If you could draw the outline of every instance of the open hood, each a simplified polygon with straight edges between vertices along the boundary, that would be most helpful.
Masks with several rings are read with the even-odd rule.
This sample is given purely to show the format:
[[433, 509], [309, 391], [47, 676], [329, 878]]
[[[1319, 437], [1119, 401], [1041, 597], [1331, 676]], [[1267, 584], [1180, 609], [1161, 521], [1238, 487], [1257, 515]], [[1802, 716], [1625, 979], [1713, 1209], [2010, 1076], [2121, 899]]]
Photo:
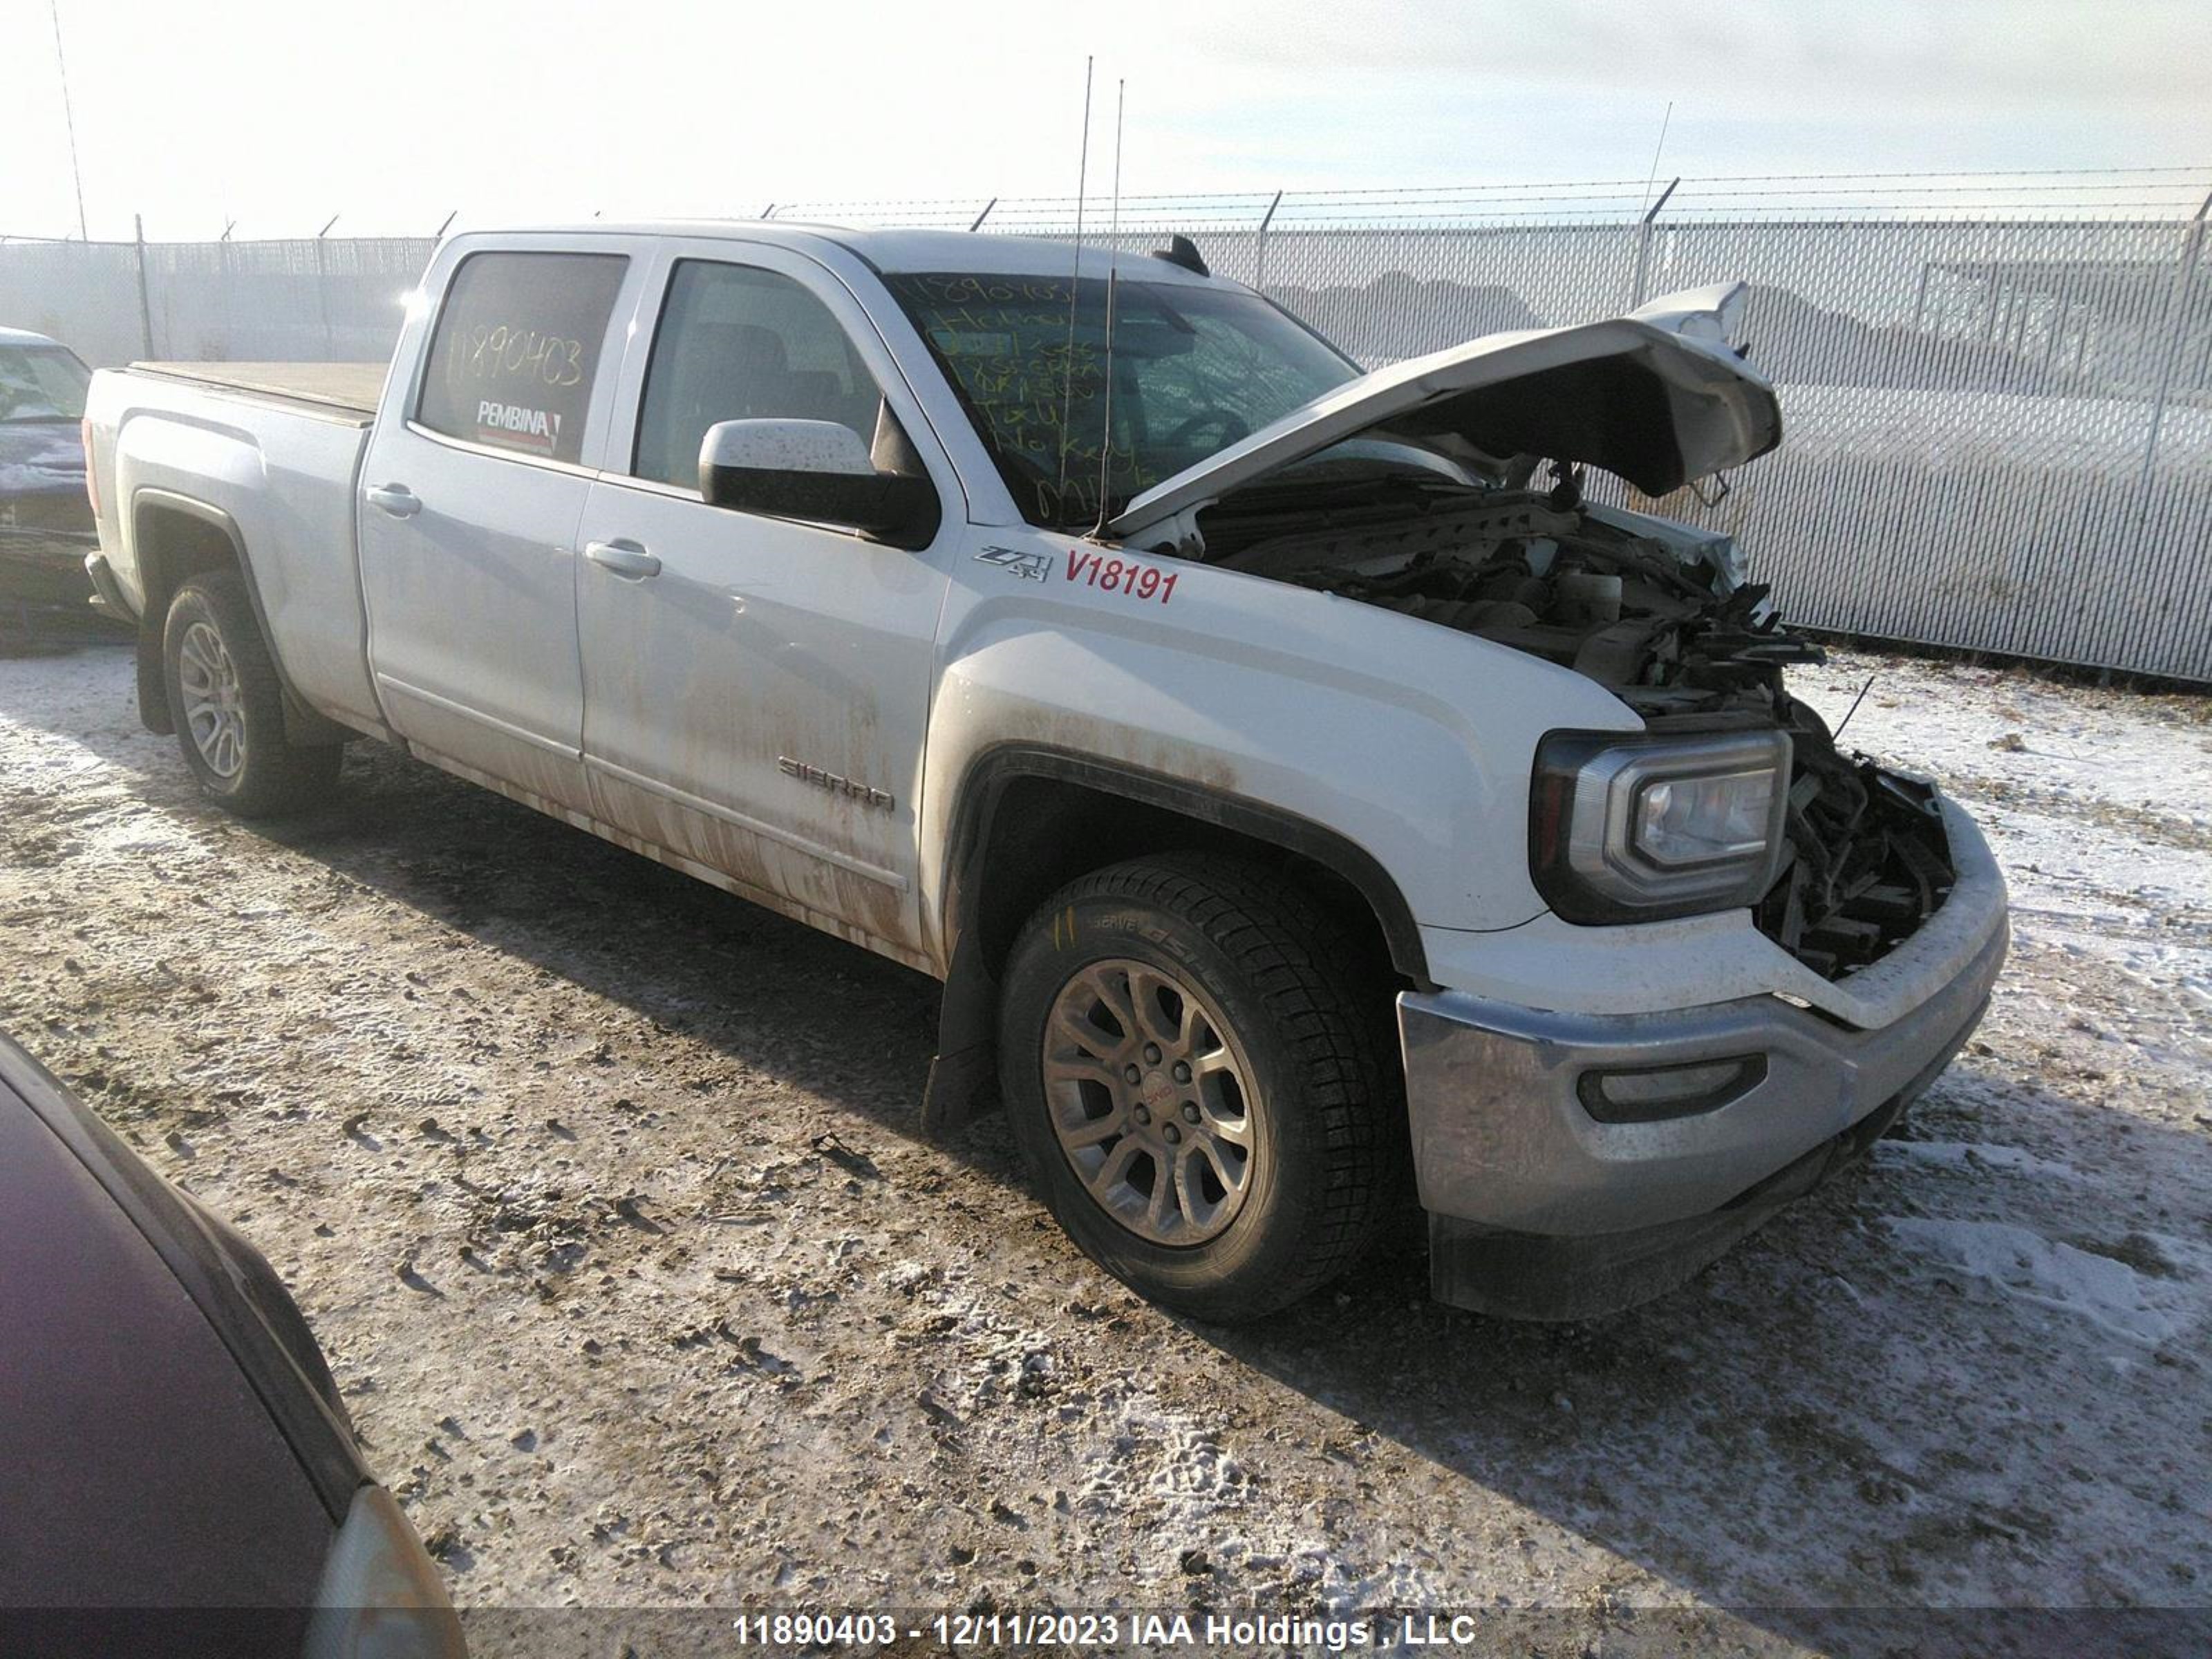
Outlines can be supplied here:
[[1741, 282], [1662, 297], [1618, 319], [1567, 327], [1494, 334], [1376, 371], [1338, 387], [1138, 495], [1107, 527], [1120, 540], [1139, 539], [1250, 483], [1350, 438], [1385, 430], [1404, 437], [1457, 439], [1494, 462], [1525, 456], [1585, 464], [1618, 475], [1647, 495], [1658, 495], [1764, 453], [1779, 441], [1781, 419], [1772, 386], [1732, 349], [1729, 341], [1747, 287]]

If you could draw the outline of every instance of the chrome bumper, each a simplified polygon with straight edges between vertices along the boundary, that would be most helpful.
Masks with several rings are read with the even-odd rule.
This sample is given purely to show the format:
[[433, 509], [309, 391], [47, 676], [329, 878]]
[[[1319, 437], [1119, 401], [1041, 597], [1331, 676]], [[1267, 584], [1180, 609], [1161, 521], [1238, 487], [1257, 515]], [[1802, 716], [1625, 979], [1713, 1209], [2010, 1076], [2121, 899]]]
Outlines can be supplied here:
[[[1692, 1220], [1729, 1206], [1877, 1112], [1924, 1088], [1978, 1024], [2008, 947], [2004, 885], [1978, 833], [1951, 808], [1962, 878], [1935, 919], [1879, 966], [1905, 1010], [1885, 1025], [1863, 1030], [1771, 995], [1658, 1014], [1598, 1015], [1536, 1011], [1457, 992], [1401, 994], [1399, 1006], [1413, 1150], [1423, 1207], [1468, 1236], [1484, 1231], [1570, 1239], [1625, 1234]], [[1584, 1075], [1706, 1064], [1756, 1056], [1735, 1095], [1656, 1121], [1599, 1121], [1582, 1099]]]

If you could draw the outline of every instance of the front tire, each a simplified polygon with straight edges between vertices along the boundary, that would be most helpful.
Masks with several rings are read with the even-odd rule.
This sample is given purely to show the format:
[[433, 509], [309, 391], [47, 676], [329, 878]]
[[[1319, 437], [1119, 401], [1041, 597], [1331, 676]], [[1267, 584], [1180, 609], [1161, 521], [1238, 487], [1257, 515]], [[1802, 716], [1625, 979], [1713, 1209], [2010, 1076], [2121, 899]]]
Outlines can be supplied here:
[[1347, 1270], [1370, 1249], [1402, 1187], [1406, 1139], [1395, 1079], [1370, 1017], [1346, 968], [1358, 955], [1318, 905], [1279, 873], [1255, 861], [1185, 853], [1134, 860], [1091, 874], [1060, 891], [1030, 920], [1012, 950], [1004, 975], [1000, 1034], [1001, 1081], [1012, 1129], [1042, 1197], [1071, 1237], [1103, 1267], [1154, 1301], [1202, 1318], [1227, 1322], [1259, 1317], [1295, 1302]]
[[343, 753], [341, 744], [293, 745], [286, 741], [283, 691], [273, 659], [261, 635], [243, 580], [235, 572], [213, 571], [196, 575], [179, 588], [169, 607], [163, 635], [164, 684], [179, 745], [187, 767], [207, 797], [242, 817], [273, 816], [327, 802], [335, 784]]

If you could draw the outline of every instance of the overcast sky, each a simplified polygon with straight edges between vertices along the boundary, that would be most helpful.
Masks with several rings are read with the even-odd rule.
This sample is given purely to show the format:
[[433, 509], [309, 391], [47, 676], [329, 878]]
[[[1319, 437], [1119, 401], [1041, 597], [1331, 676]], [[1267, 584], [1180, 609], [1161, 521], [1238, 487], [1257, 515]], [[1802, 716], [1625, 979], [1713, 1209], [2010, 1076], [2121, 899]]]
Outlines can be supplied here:
[[[310, 234], [337, 212], [337, 233], [429, 233], [455, 208], [472, 220], [544, 215], [752, 214], [768, 202], [1069, 194], [1073, 185], [1085, 53], [1097, 55], [1101, 163], [1117, 76], [1129, 82], [1123, 185], [1128, 193], [1643, 178], [1671, 99], [1662, 174], [2212, 165], [2212, 0], [1866, 0], [1850, 5], [1806, 0], [1395, 0], [1328, 5], [1281, 0], [1120, 0], [1084, 7], [964, 0], [959, 5], [535, 0], [58, 0], [92, 234], [127, 237], [137, 210], [153, 237]], [[0, 233], [73, 234], [77, 222], [48, 0], [0, 0], [0, 62], [9, 66]]]

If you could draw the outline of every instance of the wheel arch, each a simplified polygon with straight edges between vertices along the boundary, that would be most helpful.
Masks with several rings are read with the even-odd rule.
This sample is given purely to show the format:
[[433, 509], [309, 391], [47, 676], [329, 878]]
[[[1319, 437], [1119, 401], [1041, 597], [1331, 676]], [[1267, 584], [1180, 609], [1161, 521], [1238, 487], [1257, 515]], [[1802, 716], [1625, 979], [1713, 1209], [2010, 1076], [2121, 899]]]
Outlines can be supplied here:
[[946, 969], [938, 1047], [924, 1113], [926, 1126], [941, 1132], [985, 1109], [991, 1078], [999, 975], [1022, 924], [1052, 892], [1088, 871], [1147, 854], [1193, 848], [1235, 852], [1277, 862], [1298, 873], [1371, 956], [1373, 970], [1415, 988], [1431, 988], [1419, 930], [1397, 884], [1373, 856], [1339, 832], [1282, 809], [1181, 778], [1044, 745], [1011, 743], [987, 750], [972, 762], [957, 790], [939, 915]]
[[204, 501], [160, 487], [143, 486], [132, 493], [129, 508], [131, 543], [143, 597], [137, 648], [137, 687], [140, 720], [148, 730], [166, 735], [174, 732], [163, 679], [162, 651], [168, 611], [177, 590], [195, 575], [226, 569], [240, 574], [258, 630], [276, 670], [283, 694], [287, 739], [302, 744], [340, 741], [355, 735], [316, 712], [299, 696], [286, 669], [271, 629], [244, 536], [232, 514]]

